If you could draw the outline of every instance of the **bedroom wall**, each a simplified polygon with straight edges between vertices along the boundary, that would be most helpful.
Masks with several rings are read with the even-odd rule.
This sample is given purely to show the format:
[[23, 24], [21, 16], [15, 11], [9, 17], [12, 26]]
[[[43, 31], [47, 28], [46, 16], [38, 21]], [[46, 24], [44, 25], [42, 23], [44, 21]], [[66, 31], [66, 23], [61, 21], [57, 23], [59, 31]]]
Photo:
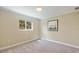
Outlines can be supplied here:
[[[29, 41], [40, 37], [40, 20], [35, 18], [26, 16], [12, 12], [8, 10], [0, 10], [0, 48], [10, 46], [8, 45], [12, 45], [19, 42], [26, 41], [28, 42]], [[33, 22], [33, 31], [19, 31], [19, 25], [18, 27], [19, 24], [18, 23], [19, 19], [29, 20]]]
[[[50, 17], [46, 19], [45, 19], [41, 22], [42, 26], [41, 24], [42, 28], [42, 38], [44, 38], [54, 40], [63, 42], [68, 43], [74, 45], [79, 46], [79, 11], [78, 11], [76, 12], [75, 12], [67, 14], [54, 17]], [[53, 19], [58, 19], [58, 26], [59, 24], [58, 28], [58, 32], [52, 31], [48, 31], [47, 28], [47, 21], [50, 20], [55, 20]]]

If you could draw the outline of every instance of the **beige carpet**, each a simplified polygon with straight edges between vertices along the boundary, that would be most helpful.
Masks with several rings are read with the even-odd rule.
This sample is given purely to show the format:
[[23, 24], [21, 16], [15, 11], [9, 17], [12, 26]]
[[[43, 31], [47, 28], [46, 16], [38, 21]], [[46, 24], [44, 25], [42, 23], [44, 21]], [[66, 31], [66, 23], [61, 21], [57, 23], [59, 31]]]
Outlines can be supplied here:
[[28, 43], [20, 45], [9, 49], [7, 49], [3, 51], [0, 52], [5, 53], [78, 53], [79, 51], [79, 49], [74, 48], [67, 46], [59, 44], [45, 40], [36, 40], [38, 41], [34, 41], [27, 44]]

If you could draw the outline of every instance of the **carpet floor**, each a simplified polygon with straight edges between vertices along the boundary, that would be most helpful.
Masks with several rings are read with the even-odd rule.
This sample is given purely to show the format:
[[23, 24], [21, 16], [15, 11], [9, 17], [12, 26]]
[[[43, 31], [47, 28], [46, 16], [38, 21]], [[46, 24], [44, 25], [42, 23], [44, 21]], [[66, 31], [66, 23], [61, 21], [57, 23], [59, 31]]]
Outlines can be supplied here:
[[52, 42], [45, 40], [37, 40], [29, 43], [27, 43], [14, 47], [1, 51], [1, 53], [78, 53], [79, 51], [79, 49], [67, 46], [60, 44], [54, 43], [56, 42]]

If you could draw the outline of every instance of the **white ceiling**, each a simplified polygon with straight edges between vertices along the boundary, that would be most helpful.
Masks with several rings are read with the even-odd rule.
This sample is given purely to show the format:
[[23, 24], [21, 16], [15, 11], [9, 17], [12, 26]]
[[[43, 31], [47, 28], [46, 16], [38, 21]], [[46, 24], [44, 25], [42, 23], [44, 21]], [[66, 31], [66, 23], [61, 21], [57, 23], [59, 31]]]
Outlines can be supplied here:
[[[75, 11], [74, 8], [77, 6], [7, 6], [9, 7], [5, 6], [7, 7], [2, 7], [8, 9], [12, 11], [16, 11], [15, 12], [19, 13], [33, 17], [35, 17], [41, 19], [47, 18], [52, 16], [56, 16], [68, 13]], [[43, 11], [42, 12], [38, 12], [37, 13], [36, 8], [39, 7], [43, 8]]]

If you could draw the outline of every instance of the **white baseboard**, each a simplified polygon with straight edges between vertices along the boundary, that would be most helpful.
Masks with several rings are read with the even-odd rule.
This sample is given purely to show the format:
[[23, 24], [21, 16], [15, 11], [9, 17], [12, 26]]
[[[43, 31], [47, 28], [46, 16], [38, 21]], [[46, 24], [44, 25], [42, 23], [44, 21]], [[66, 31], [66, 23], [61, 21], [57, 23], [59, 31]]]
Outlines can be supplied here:
[[74, 45], [67, 43], [66, 43], [59, 41], [54, 40], [50, 39], [44, 39], [42, 40], [47, 40], [53, 42], [60, 44], [71, 47], [79, 49], [79, 46]]
[[[3, 50], [13, 47], [26, 43], [33, 41], [38, 39], [39, 41], [39, 38], [36, 38], [28, 41], [24, 41], [11, 45], [4, 47], [0, 48], [0, 51]], [[63, 42], [50, 39], [47, 39], [41, 38], [42, 40], [46, 40], [60, 44], [71, 47], [79, 49], [79, 46], [74, 45], [67, 43], [65, 43]]]
[[0, 51], [13, 47], [26, 43], [32, 42], [33, 41], [38, 39], [40, 38], [34, 38], [34, 39], [27, 41], [17, 42], [19, 43], [14, 44], [4, 47], [0, 48]]

